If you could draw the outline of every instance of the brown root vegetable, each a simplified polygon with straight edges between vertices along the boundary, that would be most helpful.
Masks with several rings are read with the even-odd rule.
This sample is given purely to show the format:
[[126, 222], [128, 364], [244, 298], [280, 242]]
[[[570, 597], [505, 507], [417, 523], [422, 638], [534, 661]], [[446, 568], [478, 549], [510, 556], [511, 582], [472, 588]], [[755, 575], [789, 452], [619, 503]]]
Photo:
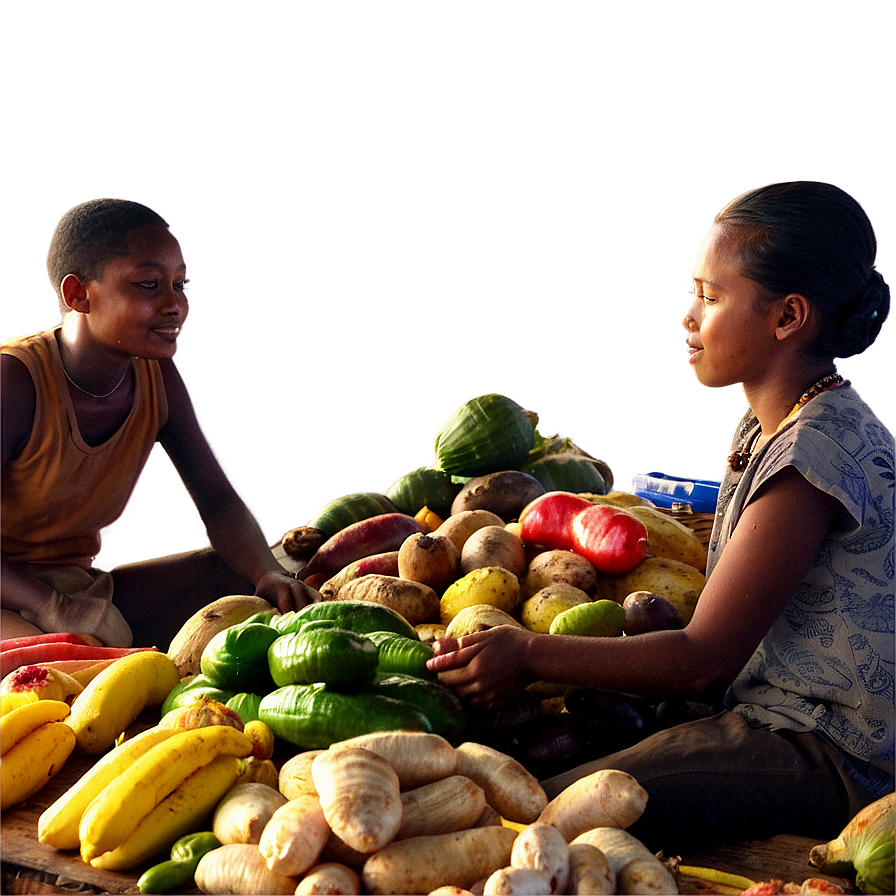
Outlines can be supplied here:
[[369, 574], [348, 582], [340, 588], [334, 599], [338, 601], [363, 601], [375, 603], [398, 612], [413, 626], [427, 622], [438, 621], [440, 612], [440, 597], [431, 587], [420, 582], [411, 581], [394, 576]]
[[212, 829], [215, 835], [222, 844], [258, 844], [264, 828], [276, 810], [287, 802], [286, 798], [277, 790], [265, 784], [253, 782], [235, 784], [218, 804], [212, 818]]
[[522, 597], [527, 598], [547, 586], [558, 583], [570, 584], [592, 597], [597, 581], [597, 573], [593, 566], [583, 557], [571, 551], [565, 550], [548, 550], [537, 554], [530, 562], [522, 581]]
[[408, 537], [403, 543], [398, 553], [398, 574], [401, 578], [425, 584], [440, 595], [457, 577], [459, 568], [460, 554], [450, 538], [432, 533], [428, 534], [420, 533]]
[[483, 888], [483, 896], [515, 896], [519, 894], [523, 896], [549, 896], [556, 891], [552, 889], [550, 879], [546, 873], [532, 869], [509, 866], [495, 871], [486, 879]]
[[402, 822], [395, 839], [399, 840], [419, 836], [446, 833], [472, 827], [480, 817], [487, 806], [484, 790], [465, 776], [453, 775], [402, 793]]
[[510, 571], [520, 581], [525, 574], [527, 566], [526, 552], [522, 540], [515, 534], [503, 526], [486, 526], [473, 533], [466, 541], [460, 556], [460, 572], [464, 575], [476, 569], [487, 567], [500, 567]]
[[362, 883], [368, 894], [427, 894], [439, 887], [452, 886], [468, 889], [491, 874], [495, 868], [507, 867], [516, 831], [503, 826], [485, 826], [450, 833], [411, 838], [393, 842], [367, 859], [362, 870]]
[[626, 828], [635, 822], [643, 813], [647, 800], [647, 792], [632, 775], [615, 769], [603, 769], [582, 777], [570, 784], [547, 804], [538, 817], [538, 821], [555, 826], [569, 843], [585, 830], [600, 827]]
[[595, 847], [603, 853], [616, 877], [616, 892], [620, 894], [645, 894], [649, 896], [665, 896], [678, 893], [678, 886], [669, 868], [628, 831], [616, 827], [600, 826], [584, 831], [573, 840], [571, 845], [586, 843]]
[[279, 806], [263, 829], [259, 843], [259, 850], [271, 870], [289, 876], [299, 876], [308, 871], [317, 861], [329, 837], [330, 829], [316, 794], [306, 793]]
[[504, 520], [496, 514], [486, 510], [467, 510], [450, 516], [435, 530], [434, 534], [449, 537], [455, 545], [459, 552], [462, 552], [463, 545], [472, 533], [485, 526], [492, 525], [504, 525]]
[[536, 871], [546, 875], [549, 881], [551, 893], [566, 893], [570, 871], [569, 847], [566, 840], [556, 827], [539, 822], [533, 822], [520, 831], [513, 845], [510, 863], [512, 867]]
[[326, 540], [326, 534], [321, 530], [311, 526], [300, 526], [286, 532], [281, 539], [281, 545], [287, 556], [299, 560], [308, 560]]
[[298, 878], [270, 871], [256, 844], [232, 843], [223, 845], [206, 853], [200, 858], [194, 873], [195, 883], [200, 892], [208, 894], [239, 894], [243, 896], [252, 896], [263, 893], [275, 896], [294, 893], [299, 882]]
[[465, 635], [494, 628], [503, 625], [511, 625], [519, 628], [523, 627], [514, 617], [499, 608], [486, 604], [480, 604], [467, 607], [459, 611], [446, 626], [445, 636], [449, 638], [459, 638]]
[[390, 763], [372, 751], [358, 747], [344, 747], [338, 750], [322, 752], [312, 763], [312, 774], [325, 818], [333, 832], [350, 847], [362, 853], [374, 853], [392, 841], [400, 825], [402, 807], [398, 775]]
[[625, 612], [624, 630], [627, 635], [641, 634], [650, 631], [680, 629], [684, 627], [684, 621], [678, 609], [666, 598], [648, 591], [631, 592], [624, 600], [622, 606]]
[[506, 820], [523, 824], [528, 824], [536, 820], [548, 804], [547, 796], [538, 780], [520, 763], [508, 755], [485, 745], [471, 742], [464, 742], [455, 747], [458, 758], [457, 772], [473, 780], [484, 790], [487, 802]]
[[596, 847], [589, 843], [574, 843], [569, 845], [569, 862], [570, 872], [567, 889], [570, 896], [584, 896], [589, 893], [598, 896], [613, 896], [616, 892], [616, 876], [605, 855]]
[[295, 891], [296, 896], [358, 896], [362, 893], [360, 876], [355, 870], [345, 865], [334, 862], [328, 862], [314, 866], [303, 876]]
[[333, 752], [344, 748], [359, 747], [370, 751], [384, 758], [397, 773], [401, 791], [414, 789], [457, 773], [457, 756], [454, 748], [445, 738], [433, 733], [418, 731], [380, 731], [361, 735], [340, 742], [330, 747]]
[[514, 470], [509, 470], [490, 473], [476, 477], [467, 482], [454, 499], [451, 508], [451, 514], [472, 510], [487, 510], [498, 516], [506, 523], [517, 518], [524, 507], [531, 501], [545, 493], [545, 488], [537, 479], [529, 474]]
[[340, 588], [347, 583], [368, 574], [398, 576], [398, 550], [376, 554], [356, 560], [344, 567], [338, 572], [321, 583], [319, 590], [323, 600], [330, 600], [335, 598]]
[[295, 799], [306, 793], [317, 794], [311, 773], [311, 766], [314, 759], [324, 750], [316, 749], [295, 754], [284, 762], [280, 768], [278, 779], [278, 789], [289, 800]]

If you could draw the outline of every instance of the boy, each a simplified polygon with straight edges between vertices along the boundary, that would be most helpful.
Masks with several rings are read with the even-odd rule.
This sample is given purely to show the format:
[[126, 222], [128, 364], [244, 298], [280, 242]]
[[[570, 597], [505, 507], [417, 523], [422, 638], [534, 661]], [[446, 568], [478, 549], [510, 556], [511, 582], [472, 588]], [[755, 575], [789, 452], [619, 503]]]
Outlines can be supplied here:
[[[203, 435], [184, 384], [172, 360], [188, 310], [186, 269], [178, 242], [161, 216], [136, 202], [101, 198], [74, 207], [58, 223], [48, 254], [48, 269], [64, 318], [55, 329], [4, 342], [2, 349], [2, 637], [7, 638], [43, 632], [87, 633], [108, 646], [153, 645], [165, 648], [191, 613], [222, 595], [255, 593], [285, 612], [309, 603], [312, 594], [276, 561], [256, 520], [234, 490]], [[180, 474], [206, 526], [212, 548], [101, 571], [92, 566], [100, 547], [100, 530], [120, 516], [155, 441], [160, 442]]]

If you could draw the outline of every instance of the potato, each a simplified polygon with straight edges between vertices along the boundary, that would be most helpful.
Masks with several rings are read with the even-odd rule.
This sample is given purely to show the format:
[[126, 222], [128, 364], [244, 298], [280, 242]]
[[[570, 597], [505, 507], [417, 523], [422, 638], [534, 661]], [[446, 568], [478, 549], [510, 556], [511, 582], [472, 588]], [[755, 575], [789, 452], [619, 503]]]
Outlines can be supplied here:
[[519, 893], [525, 896], [549, 896], [554, 892], [560, 892], [552, 890], [550, 878], [546, 873], [526, 868], [520, 868], [510, 866], [496, 870], [486, 880], [483, 887], [483, 896], [514, 896]]
[[344, 864], [333, 862], [325, 862], [312, 867], [302, 878], [295, 891], [296, 896], [314, 896], [314, 894], [326, 894], [326, 896], [360, 896], [362, 891], [360, 876], [352, 869]]
[[637, 591], [628, 595], [624, 600], [622, 606], [625, 613], [624, 632], [628, 635], [640, 634], [648, 631], [678, 629], [684, 628], [684, 622], [680, 612], [670, 601], [660, 595], [645, 591]]
[[568, 892], [574, 896], [581, 894], [591, 894], [591, 896], [611, 896], [616, 893], [616, 876], [604, 854], [596, 847], [587, 843], [577, 843], [569, 845], [570, 874], [568, 884]]
[[463, 545], [472, 533], [485, 526], [494, 525], [504, 525], [504, 519], [489, 511], [480, 509], [464, 511], [450, 515], [432, 534], [447, 536], [453, 541], [459, 552], [463, 550]]
[[520, 619], [524, 627], [534, 632], [548, 633], [553, 619], [562, 612], [575, 606], [592, 602], [590, 596], [581, 589], [563, 582], [556, 582], [541, 589], [523, 602], [520, 613]]
[[657, 508], [642, 506], [626, 507], [627, 512], [643, 522], [648, 531], [648, 556], [672, 559], [689, 565], [705, 573], [707, 560], [707, 550], [692, 529]]
[[440, 536], [433, 534], [418, 533], [409, 536], [402, 544], [398, 552], [398, 574], [400, 578], [422, 583], [433, 589], [437, 594], [441, 594], [458, 576], [460, 560], [460, 554], [453, 541], [446, 536]]
[[487, 604], [480, 604], [461, 609], [446, 627], [445, 636], [451, 638], [459, 638], [465, 635], [494, 628], [501, 625], [510, 625], [522, 628], [523, 626], [513, 617], [502, 610]]
[[439, 619], [440, 609], [439, 597], [431, 587], [425, 584], [392, 576], [369, 574], [349, 582], [342, 586], [334, 599], [338, 601], [351, 601], [356, 600], [372, 602], [385, 606], [399, 613], [413, 626], [427, 622], [432, 622]]
[[597, 580], [597, 573], [593, 566], [583, 557], [571, 551], [565, 550], [548, 550], [537, 554], [530, 562], [522, 582], [521, 588], [524, 599], [533, 595], [544, 587], [559, 582], [565, 583], [580, 589], [589, 595], [593, 595]]
[[202, 855], [195, 870], [194, 879], [199, 892], [209, 894], [294, 894], [300, 878], [277, 873], [270, 870], [256, 845], [240, 843], [225, 844]]
[[587, 843], [599, 849], [605, 856], [616, 877], [617, 893], [655, 894], [659, 895], [679, 892], [677, 882], [668, 867], [636, 838], [624, 829], [608, 826], [598, 826], [585, 831], [573, 840], [572, 844]]
[[465, 543], [460, 556], [460, 571], [463, 576], [475, 569], [494, 566], [501, 567], [513, 573], [519, 581], [524, 576], [527, 568], [526, 551], [522, 540], [515, 534], [503, 526], [485, 526], [472, 534]]
[[685, 625], [690, 621], [699, 597], [706, 583], [706, 577], [697, 569], [681, 562], [665, 558], [648, 557], [629, 573], [618, 576], [601, 576], [597, 582], [596, 596], [622, 603], [629, 594], [638, 591], [647, 591], [662, 596], [676, 607], [681, 615]]
[[461, 775], [453, 775], [402, 793], [402, 822], [395, 839], [444, 833], [470, 828], [477, 822], [487, 805], [484, 791], [476, 783]]
[[511, 867], [534, 870], [546, 874], [549, 880], [551, 893], [566, 893], [570, 870], [569, 848], [566, 840], [559, 830], [551, 825], [536, 821], [526, 826], [518, 835], [513, 846], [511, 856]]
[[438, 620], [447, 625], [464, 608], [479, 604], [488, 604], [502, 610], [509, 615], [513, 615], [519, 594], [519, 581], [514, 574], [503, 568], [493, 566], [473, 570], [450, 585], [443, 594], [439, 602]]
[[490, 473], [476, 477], [467, 482], [454, 499], [451, 509], [452, 515], [464, 511], [482, 509], [492, 512], [506, 522], [516, 519], [524, 507], [531, 501], [545, 493], [545, 488], [535, 477], [521, 471], [509, 470]]

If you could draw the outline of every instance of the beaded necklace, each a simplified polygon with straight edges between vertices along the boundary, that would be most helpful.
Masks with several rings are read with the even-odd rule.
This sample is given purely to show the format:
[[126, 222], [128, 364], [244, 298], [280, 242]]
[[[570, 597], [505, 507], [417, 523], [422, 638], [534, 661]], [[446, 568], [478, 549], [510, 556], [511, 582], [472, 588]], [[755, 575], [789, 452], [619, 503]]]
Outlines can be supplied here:
[[[822, 377], [814, 383], [802, 394], [797, 402], [776, 429], [775, 434], [781, 431], [794, 415], [806, 404], [821, 393], [837, 387], [845, 383], [843, 377], [835, 372]], [[729, 455], [728, 464], [733, 471], [738, 472], [745, 470], [751, 458], [756, 442], [761, 434], [761, 427], [758, 427], [743, 448]]]

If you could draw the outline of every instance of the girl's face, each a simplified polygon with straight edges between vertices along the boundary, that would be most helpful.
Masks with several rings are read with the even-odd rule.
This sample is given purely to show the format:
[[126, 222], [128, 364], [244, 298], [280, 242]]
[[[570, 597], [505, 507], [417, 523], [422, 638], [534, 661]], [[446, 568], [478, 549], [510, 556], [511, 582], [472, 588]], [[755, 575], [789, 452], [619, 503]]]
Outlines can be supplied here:
[[703, 241], [698, 251], [693, 274], [693, 301], [683, 321], [688, 334], [689, 361], [701, 383], [713, 387], [752, 382], [769, 368], [771, 354], [777, 341], [775, 335], [779, 311], [774, 303], [763, 304], [758, 301], [760, 290], [758, 283], [740, 274], [736, 262], [737, 256], [718, 227], [713, 227]]
[[85, 287], [89, 310], [86, 316], [91, 334], [99, 342], [122, 351], [130, 356], [154, 359], [171, 358], [176, 350], [176, 342], [188, 313], [188, 302], [185, 295], [186, 269], [178, 241], [164, 226], [148, 226], [131, 232], [128, 242], [128, 255], [110, 260], [105, 266], [100, 279], [88, 281]]

